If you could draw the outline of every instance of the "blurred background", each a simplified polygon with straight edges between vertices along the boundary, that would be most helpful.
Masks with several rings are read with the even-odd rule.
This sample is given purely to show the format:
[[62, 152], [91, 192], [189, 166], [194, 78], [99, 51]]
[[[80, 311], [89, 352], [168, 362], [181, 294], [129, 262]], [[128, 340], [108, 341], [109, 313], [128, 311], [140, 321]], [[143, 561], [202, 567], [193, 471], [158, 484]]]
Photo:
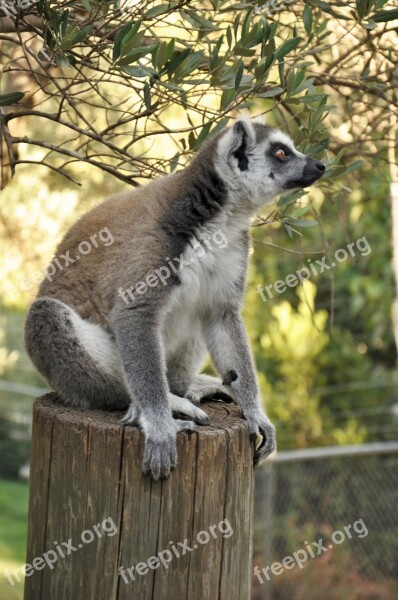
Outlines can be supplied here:
[[57, 245], [69, 226], [82, 214], [113, 193], [182, 167], [208, 136], [243, 110], [289, 132], [299, 149], [327, 163], [326, 176], [314, 189], [287, 194], [254, 221], [250, 273], [244, 315], [253, 347], [265, 406], [278, 431], [278, 453], [257, 470], [254, 564], [261, 569], [322, 538], [328, 544], [333, 533], [361, 519], [369, 531], [365, 537], [353, 534], [315, 558], [262, 581], [253, 575], [253, 600], [363, 600], [391, 600], [398, 597], [398, 523], [397, 502], [398, 432], [396, 278], [398, 272], [397, 61], [398, 2], [378, 0], [234, 3], [222, 1], [156, 3], [144, 1], [106, 2], [87, 0], [80, 2], [33, 2], [22, 10], [15, 2], [3, 3], [0, 13], [0, 101], [1, 147], [0, 256], [0, 600], [22, 599], [22, 582], [11, 587], [3, 572], [21, 567], [25, 558], [32, 403], [47, 387], [31, 365], [23, 347], [23, 319]]

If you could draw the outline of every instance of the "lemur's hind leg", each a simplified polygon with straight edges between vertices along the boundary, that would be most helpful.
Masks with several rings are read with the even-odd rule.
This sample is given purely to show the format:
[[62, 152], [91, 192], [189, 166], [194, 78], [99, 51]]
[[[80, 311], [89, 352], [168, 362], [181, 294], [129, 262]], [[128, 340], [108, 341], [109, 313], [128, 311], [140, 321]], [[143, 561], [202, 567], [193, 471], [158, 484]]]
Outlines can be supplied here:
[[[139, 407], [130, 396], [124, 384], [122, 368], [118, 350], [110, 334], [101, 327], [84, 320], [72, 308], [57, 300], [43, 297], [34, 302], [28, 314], [25, 327], [25, 340], [27, 350], [35, 366], [57, 393], [64, 404], [77, 407], [122, 410], [129, 408], [122, 422], [126, 423], [139, 422]], [[192, 405], [189, 400], [169, 393], [169, 400], [172, 411], [189, 417], [202, 425], [208, 422], [208, 416], [204, 411]]]
[[128, 407], [131, 400], [124, 385], [120, 361], [117, 349], [110, 334], [100, 326], [82, 319], [78, 313], [70, 307], [57, 299], [42, 297], [33, 303], [27, 317], [25, 328], [25, 341], [27, 350], [34, 365], [58, 394], [64, 404], [77, 407], [122, 410]]
[[235, 400], [234, 395], [230, 386], [224, 384], [219, 378], [204, 374], [196, 376], [192, 381], [188, 389], [185, 393], [185, 397], [195, 404], [199, 404], [204, 399], [218, 399], [227, 402], [234, 402]]
[[211, 398], [223, 400], [227, 402], [231, 402], [235, 401], [234, 395], [230, 386], [224, 385], [221, 379], [204, 374], [199, 374], [201, 366], [207, 353], [207, 348], [204, 339], [199, 335], [196, 334], [186, 341], [172, 357], [168, 359], [167, 368], [167, 377], [170, 388], [173, 393], [184, 397], [194, 404], [200, 404], [201, 400], [205, 398]]

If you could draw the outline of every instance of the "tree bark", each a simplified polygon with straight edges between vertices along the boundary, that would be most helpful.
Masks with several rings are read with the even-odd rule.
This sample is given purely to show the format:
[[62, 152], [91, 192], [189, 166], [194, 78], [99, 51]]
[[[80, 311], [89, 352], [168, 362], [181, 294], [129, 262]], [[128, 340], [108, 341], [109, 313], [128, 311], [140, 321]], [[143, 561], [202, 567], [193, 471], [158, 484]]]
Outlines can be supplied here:
[[246, 424], [236, 406], [218, 403], [204, 404], [212, 423], [193, 432], [178, 434], [178, 465], [168, 481], [155, 482], [140, 473], [144, 439], [138, 428], [120, 425], [120, 414], [97, 411], [80, 411], [56, 405], [56, 394], [48, 394], [35, 402], [34, 415], [25, 600], [66, 600], [70, 599], [123, 600], [131, 599], [150, 600], [249, 600], [252, 554], [253, 452]]

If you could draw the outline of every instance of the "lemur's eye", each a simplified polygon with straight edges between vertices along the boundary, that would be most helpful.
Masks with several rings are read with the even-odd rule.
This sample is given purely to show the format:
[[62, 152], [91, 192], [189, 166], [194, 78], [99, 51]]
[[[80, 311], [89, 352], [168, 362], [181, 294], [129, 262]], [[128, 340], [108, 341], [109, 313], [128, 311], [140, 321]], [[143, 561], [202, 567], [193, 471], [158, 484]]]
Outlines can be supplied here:
[[275, 152], [275, 157], [281, 160], [285, 160], [286, 159], [286, 155], [285, 151], [281, 148], [278, 148]]

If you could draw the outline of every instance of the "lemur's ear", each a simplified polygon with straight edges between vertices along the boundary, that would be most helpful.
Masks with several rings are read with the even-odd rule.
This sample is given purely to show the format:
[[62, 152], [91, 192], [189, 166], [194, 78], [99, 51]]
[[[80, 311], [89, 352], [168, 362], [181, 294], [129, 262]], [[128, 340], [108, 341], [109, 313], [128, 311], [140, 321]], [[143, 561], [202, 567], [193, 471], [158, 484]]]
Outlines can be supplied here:
[[238, 161], [238, 166], [241, 171], [246, 171], [248, 168], [248, 151], [255, 141], [255, 135], [254, 130], [250, 121], [238, 119], [234, 124], [232, 128], [232, 142], [229, 155], [235, 157]]

